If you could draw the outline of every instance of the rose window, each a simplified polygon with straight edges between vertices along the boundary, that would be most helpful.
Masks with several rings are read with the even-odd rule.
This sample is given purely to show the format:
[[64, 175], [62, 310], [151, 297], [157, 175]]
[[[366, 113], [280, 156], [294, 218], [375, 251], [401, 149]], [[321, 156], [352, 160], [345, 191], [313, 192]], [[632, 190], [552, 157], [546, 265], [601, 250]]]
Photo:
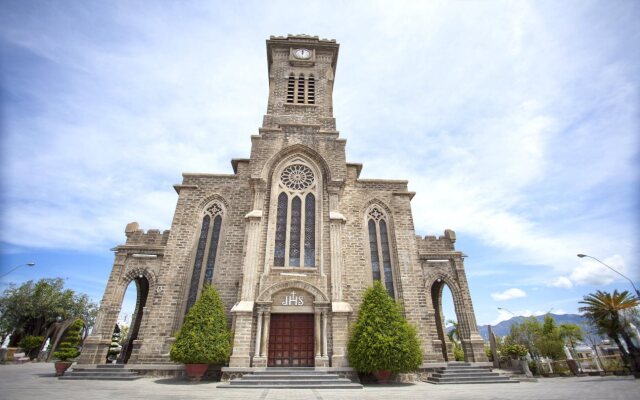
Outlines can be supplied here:
[[312, 171], [307, 167], [303, 165], [299, 164], [294, 164], [296, 165], [291, 165], [285, 168], [281, 174], [281, 181], [287, 188], [297, 190], [302, 190], [308, 188], [312, 184], [314, 180], [314, 176]]

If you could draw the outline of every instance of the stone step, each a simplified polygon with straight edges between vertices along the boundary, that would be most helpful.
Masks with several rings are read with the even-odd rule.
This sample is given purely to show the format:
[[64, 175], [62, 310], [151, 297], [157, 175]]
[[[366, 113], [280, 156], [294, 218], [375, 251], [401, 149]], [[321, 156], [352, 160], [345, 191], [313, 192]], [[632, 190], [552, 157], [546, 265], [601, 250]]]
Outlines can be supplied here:
[[501, 376], [495, 376], [493, 377], [463, 377], [459, 378], [447, 377], [443, 378], [439, 377], [430, 377], [426, 379], [433, 382], [443, 383], [448, 382], [456, 383], [467, 382], [495, 381], [509, 381], [510, 379], [509, 377]]
[[246, 380], [320, 380], [335, 379], [339, 379], [338, 375], [320, 374], [314, 375], [310, 374], [286, 375], [265, 375], [246, 375], [241, 379]]
[[497, 373], [491, 372], [474, 372], [456, 373], [452, 373], [448, 371], [443, 373], [437, 372], [432, 374], [433, 377], [445, 378], [446, 377], [456, 378], [458, 377], [462, 378], [467, 377], [488, 377], [501, 376]]
[[427, 378], [427, 382], [435, 384], [490, 384], [503, 384], [516, 383], [520, 383], [519, 381], [515, 380], [491, 380], [473, 381], [443, 382], [437, 382], [429, 380], [431, 378]]
[[264, 371], [254, 371], [252, 375], [285, 375], [283, 376], [290, 375], [327, 375], [328, 371], [301, 370], [299, 371], [293, 370], [281, 371], [268, 370]]
[[65, 380], [110, 380], [125, 381], [136, 380], [142, 378], [139, 375], [125, 376], [103, 375], [99, 376], [88, 376], [76, 375], [72, 373], [69, 374], [68, 373], [58, 378]]
[[252, 385], [240, 384], [236, 385], [224, 384], [219, 384], [216, 388], [227, 389], [363, 389], [362, 385], [354, 383], [340, 384], [297, 384], [283, 385]]
[[491, 367], [460, 367], [456, 368], [436, 368], [435, 371], [440, 372], [448, 371], [453, 372], [462, 372], [483, 371], [491, 371]]
[[288, 380], [274, 380], [270, 379], [258, 380], [247, 380], [243, 379], [237, 379], [230, 382], [230, 384], [235, 386], [240, 384], [245, 385], [261, 386], [262, 385], [303, 385], [326, 384], [348, 384], [352, 382], [348, 379], [340, 378], [335, 379], [313, 380], [298, 380], [294, 381]]
[[72, 370], [59, 377], [59, 379], [76, 380], [135, 380], [142, 377], [136, 372], [125, 368], [125, 365], [121, 364], [99, 364], [101, 365], [74, 366]]

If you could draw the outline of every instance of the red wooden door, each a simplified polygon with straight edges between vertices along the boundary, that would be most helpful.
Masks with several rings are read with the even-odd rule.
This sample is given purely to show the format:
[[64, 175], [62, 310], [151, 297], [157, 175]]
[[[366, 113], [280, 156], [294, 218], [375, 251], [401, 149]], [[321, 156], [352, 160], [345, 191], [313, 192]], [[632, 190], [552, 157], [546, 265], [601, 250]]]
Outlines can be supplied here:
[[305, 367], [314, 366], [314, 314], [271, 314], [270, 319], [270, 325], [268, 355], [268, 367]]

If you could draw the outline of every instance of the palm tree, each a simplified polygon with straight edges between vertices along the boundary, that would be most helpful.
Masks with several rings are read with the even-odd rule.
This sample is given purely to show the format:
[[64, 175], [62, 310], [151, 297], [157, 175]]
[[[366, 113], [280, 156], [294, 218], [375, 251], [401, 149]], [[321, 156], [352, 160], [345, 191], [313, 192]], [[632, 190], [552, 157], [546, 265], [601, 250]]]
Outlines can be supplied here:
[[[627, 291], [619, 292], [615, 289], [613, 293], [604, 292], [599, 290], [594, 294], [590, 294], [584, 297], [580, 303], [586, 305], [579, 308], [579, 311], [584, 312], [584, 316], [592, 322], [598, 329], [601, 333], [606, 334], [614, 340], [621, 352], [625, 361], [629, 364], [637, 379], [640, 375], [640, 349], [634, 345], [628, 330], [629, 324], [624, 315], [624, 311], [630, 310], [640, 305], [640, 300], [634, 297]], [[626, 350], [620, 339], [621, 337], [626, 345]]]

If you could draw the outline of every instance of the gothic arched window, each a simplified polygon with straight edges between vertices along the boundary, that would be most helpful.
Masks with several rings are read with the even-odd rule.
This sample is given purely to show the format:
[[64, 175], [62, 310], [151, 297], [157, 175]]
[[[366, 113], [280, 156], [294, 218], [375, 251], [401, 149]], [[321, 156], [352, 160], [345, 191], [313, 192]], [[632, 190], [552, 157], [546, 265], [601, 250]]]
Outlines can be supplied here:
[[294, 163], [287, 166], [281, 171], [277, 184], [278, 195], [277, 199], [275, 241], [274, 252], [274, 267], [316, 267], [316, 243], [315, 239], [316, 219], [316, 199], [314, 193], [317, 188], [316, 178], [311, 168], [301, 163]]
[[205, 265], [203, 284], [212, 284], [216, 260], [218, 252], [224, 210], [218, 202], [215, 202], [206, 208], [203, 218], [195, 256], [194, 265], [187, 301], [187, 306], [186, 311], [188, 311], [195, 302], [201, 287], [202, 274], [202, 267]]
[[389, 234], [387, 226], [387, 217], [380, 207], [374, 205], [367, 213], [367, 223], [370, 251], [372, 274], [373, 280], [377, 280], [382, 282], [391, 297], [395, 297], [389, 240]]

